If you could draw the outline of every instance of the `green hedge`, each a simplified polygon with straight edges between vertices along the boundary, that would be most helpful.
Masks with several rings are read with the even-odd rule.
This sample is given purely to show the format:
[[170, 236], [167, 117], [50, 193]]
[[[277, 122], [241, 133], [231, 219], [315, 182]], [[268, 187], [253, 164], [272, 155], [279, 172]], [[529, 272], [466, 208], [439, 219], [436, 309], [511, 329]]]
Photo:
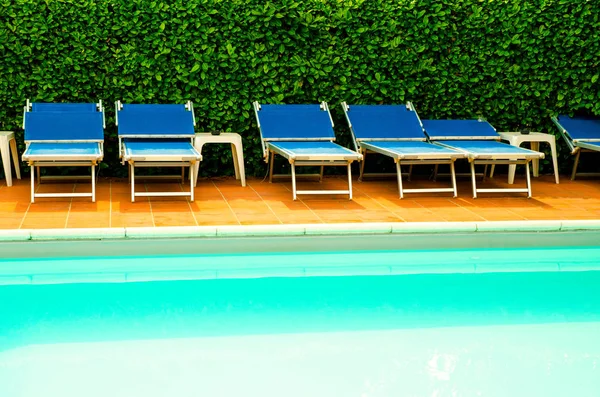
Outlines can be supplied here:
[[[254, 99], [264, 103], [312, 103], [327, 100], [337, 120], [336, 128], [343, 143], [349, 142], [339, 103], [401, 103], [411, 100], [423, 118], [484, 116], [501, 131], [529, 126], [534, 129], [555, 132], [548, 117], [559, 112], [600, 114], [600, 39], [600, 8], [594, 0], [447, 0], [425, 1], [403, 0], [187, 0], [152, 1], [146, 0], [0, 0], [0, 129], [18, 129], [22, 122], [22, 108], [26, 98], [41, 101], [94, 101], [102, 98], [108, 107], [105, 176], [126, 172], [117, 162], [113, 102], [194, 102], [199, 131], [222, 130], [240, 132], [244, 138], [247, 173], [261, 175], [265, 172], [251, 103]], [[233, 173], [227, 147], [211, 146], [201, 167], [205, 175]], [[560, 160], [570, 157], [563, 146]]]

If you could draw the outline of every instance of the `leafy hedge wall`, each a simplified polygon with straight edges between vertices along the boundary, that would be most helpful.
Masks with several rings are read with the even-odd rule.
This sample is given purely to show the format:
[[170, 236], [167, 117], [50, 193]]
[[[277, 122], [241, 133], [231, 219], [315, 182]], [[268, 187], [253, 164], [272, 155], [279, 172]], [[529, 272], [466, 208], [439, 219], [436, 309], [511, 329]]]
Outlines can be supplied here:
[[[263, 103], [312, 103], [329, 100], [343, 144], [348, 138], [339, 103], [401, 103], [411, 100], [423, 118], [484, 116], [501, 131], [523, 127], [555, 132], [548, 117], [559, 112], [600, 114], [600, 39], [600, 8], [595, 0], [447, 0], [425, 1], [403, 0], [225, 0], [0, 0], [0, 129], [18, 129], [22, 122], [22, 107], [26, 98], [42, 101], [94, 101], [102, 98], [108, 107], [106, 175], [126, 172], [117, 162], [113, 103], [117, 98], [127, 102], [173, 102], [194, 101], [199, 131], [222, 130], [240, 132], [244, 138], [247, 173], [264, 175], [265, 170], [250, 102], [257, 100]], [[202, 168], [204, 175], [231, 173], [229, 148], [212, 145], [206, 152]], [[563, 146], [560, 160], [570, 158]]]

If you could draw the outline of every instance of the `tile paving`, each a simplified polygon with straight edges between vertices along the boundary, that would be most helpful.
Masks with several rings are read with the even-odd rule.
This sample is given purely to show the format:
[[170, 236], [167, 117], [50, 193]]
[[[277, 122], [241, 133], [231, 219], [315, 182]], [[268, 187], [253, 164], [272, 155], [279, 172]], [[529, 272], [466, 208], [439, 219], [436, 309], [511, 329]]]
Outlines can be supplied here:
[[[346, 196], [315, 195], [311, 196], [299, 196], [299, 200], [293, 202], [290, 181], [267, 182], [259, 178], [248, 178], [246, 187], [241, 187], [239, 182], [232, 178], [211, 178], [199, 180], [195, 193], [196, 201], [191, 203], [188, 198], [143, 197], [131, 204], [127, 180], [105, 178], [98, 181], [96, 204], [86, 198], [41, 198], [30, 204], [29, 179], [17, 180], [11, 188], [0, 181], [0, 229], [75, 228], [156, 226], [236, 225], [365, 222], [418, 222], [600, 219], [600, 179], [579, 179], [571, 182], [565, 174], [558, 186], [550, 174], [533, 179], [533, 198], [529, 199], [522, 194], [483, 194], [477, 199], [472, 198], [470, 182], [467, 178], [459, 180], [459, 195], [456, 199], [445, 193], [415, 194], [406, 195], [404, 199], [399, 198], [395, 179], [370, 180], [353, 183], [354, 200], [349, 201]], [[326, 177], [323, 182], [300, 181], [299, 186], [304, 189], [343, 189], [346, 182], [342, 177]], [[40, 184], [39, 191], [88, 191], [89, 185], [85, 183], [52, 183]], [[170, 183], [149, 181], [135, 186], [145, 190], [179, 190], [188, 188], [176, 182]], [[485, 181], [487, 187], [506, 187], [506, 175], [501, 174]], [[428, 179], [405, 183], [405, 187], [430, 185]], [[519, 175], [514, 184], [524, 184], [524, 176]]]

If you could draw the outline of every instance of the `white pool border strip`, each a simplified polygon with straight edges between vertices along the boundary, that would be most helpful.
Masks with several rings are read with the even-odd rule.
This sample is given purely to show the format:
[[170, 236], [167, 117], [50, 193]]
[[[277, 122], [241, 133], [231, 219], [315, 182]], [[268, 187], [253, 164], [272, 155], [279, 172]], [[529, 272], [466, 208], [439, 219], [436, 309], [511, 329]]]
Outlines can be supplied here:
[[213, 226], [161, 227], [90, 228], [56, 229], [16, 229], [0, 230], [0, 242], [68, 240], [100, 240], [184, 238], [249, 237], [341, 235], [352, 235], [417, 234], [472, 233], [515, 232], [529, 232], [600, 231], [600, 220], [504, 221], [472, 222], [425, 222], [391, 223], [360, 223], [269, 225]]

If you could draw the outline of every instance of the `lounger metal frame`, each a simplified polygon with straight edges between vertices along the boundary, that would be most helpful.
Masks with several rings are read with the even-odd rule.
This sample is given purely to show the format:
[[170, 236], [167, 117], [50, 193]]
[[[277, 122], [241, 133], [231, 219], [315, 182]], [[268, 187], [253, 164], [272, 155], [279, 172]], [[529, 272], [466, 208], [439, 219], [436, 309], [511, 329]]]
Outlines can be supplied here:
[[[436, 144], [463, 152], [467, 157], [470, 164], [470, 170], [473, 193], [473, 198], [477, 198], [477, 193], [526, 193], [528, 198], [532, 197], [530, 170], [529, 164], [533, 160], [529, 156], [523, 159], [521, 154], [497, 153], [487, 153], [483, 154], [446, 144], [444, 140], [470, 141], [480, 140], [501, 141], [500, 135], [496, 136], [441, 136], [429, 137]], [[483, 165], [487, 167], [489, 165], [519, 165], [521, 164], [526, 166], [526, 188], [477, 188], [475, 165]], [[520, 148], [523, 151], [527, 151], [538, 154], [540, 159], [545, 158], [543, 153]], [[484, 119], [478, 119], [478, 121], [487, 123]], [[488, 123], [493, 130], [497, 130]]]
[[[119, 156], [123, 165], [127, 162], [128, 168], [128, 175], [131, 188], [131, 201], [135, 203], [135, 197], [190, 197], [190, 201], [194, 202], [195, 173], [193, 172], [196, 162], [202, 161], [201, 155], [190, 157], [173, 156], [161, 154], [137, 156], [127, 153], [126, 148], [125, 139], [189, 139], [192, 149], [195, 135], [190, 137], [189, 134], [177, 135], [137, 134], [118, 134]], [[181, 183], [185, 183], [185, 169], [189, 169], [189, 176], [190, 192], [135, 192], [135, 183], [136, 179], [135, 172], [135, 167], [144, 168], [167, 167], [181, 167]], [[187, 101], [184, 106], [186, 110], [191, 112], [192, 116], [193, 125], [196, 126], [196, 121], [192, 101]], [[123, 109], [123, 105], [119, 99], [115, 103], [115, 124], [118, 126], [119, 111]], [[149, 176], [137, 177], [141, 179], [168, 179], [179, 178], [179, 176], [164, 176]]]
[[[396, 167], [396, 175], [400, 199], [404, 198], [404, 193], [452, 193], [453, 197], [457, 197], [457, 189], [454, 164], [457, 159], [466, 157], [465, 153], [459, 152], [447, 159], [441, 159], [439, 153], [409, 153], [404, 154], [387, 150], [376, 145], [376, 142], [386, 141], [407, 142], [428, 142], [426, 135], [423, 133], [423, 138], [357, 138], [349, 115], [350, 107], [345, 101], [342, 105], [348, 125], [352, 135], [353, 141], [358, 148], [363, 157], [361, 162], [360, 169], [359, 181], [362, 181], [364, 176], [371, 176], [378, 177], [394, 174], [374, 173], [365, 174], [364, 171], [367, 153], [378, 153], [392, 158]], [[414, 188], [406, 189], [403, 187], [402, 174], [402, 165], [408, 165], [410, 170], [406, 173], [408, 182], [411, 178], [413, 165], [436, 165], [445, 164], [450, 165], [452, 187], [448, 188]], [[406, 106], [409, 111], [414, 111], [422, 129], [423, 126], [416, 110], [411, 102], [407, 102]]]
[[[316, 195], [333, 194], [348, 194], [350, 201], [353, 197], [352, 192], [352, 185], [351, 162], [362, 159], [362, 156], [356, 149], [353, 153], [349, 148], [347, 155], [336, 154], [326, 155], [317, 153], [311, 154], [299, 155], [276, 146], [276, 141], [319, 141], [334, 142], [336, 137], [310, 138], [295, 138], [291, 139], [281, 138], [264, 138], [262, 130], [259, 115], [262, 106], [256, 101], [253, 103], [257, 124], [261, 137], [261, 143], [265, 162], [269, 164], [269, 182], [273, 182], [273, 178], [284, 177], [291, 177], [288, 175], [282, 175], [273, 173], [275, 155], [277, 154], [287, 159], [291, 168], [291, 175], [293, 200], [297, 200], [297, 195], [306, 194]], [[296, 181], [300, 176], [296, 174], [296, 166], [320, 166], [320, 173], [316, 175], [302, 175], [305, 177], [318, 176], [320, 182], [322, 182], [324, 170], [324, 166], [345, 166], [347, 170], [348, 190], [298, 190]], [[334, 124], [327, 102], [320, 102], [320, 109], [328, 114], [333, 129]]]
[[583, 140], [577, 139], [573, 139], [569, 133], [560, 123], [557, 117], [551, 117], [551, 119], [558, 128], [561, 136], [571, 150], [571, 154], [575, 156], [574, 162], [571, 174], [571, 180], [575, 180], [576, 175], [587, 177], [591, 176], [595, 177], [600, 176], [600, 172], [593, 172], [577, 173], [577, 169], [579, 164], [580, 156], [582, 152], [590, 153], [594, 152], [599, 154], [598, 145], [600, 142], [600, 138], [596, 139], [587, 139]]
[[[59, 197], [91, 197], [93, 203], [96, 201], [96, 167], [103, 159], [103, 152], [104, 140], [25, 140], [26, 147], [22, 159], [27, 162], [31, 169], [30, 173], [31, 181], [30, 196], [31, 194], [31, 203], [34, 203], [36, 197], [42, 198]], [[36, 193], [35, 188], [36, 175], [38, 184], [41, 184], [42, 180], [75, 180], [87, 179], [87, 177], [79, 176], [41, 176], [41, 167], [61, 167], [64, 166], [90, 166], [91, 170], [90, 176], [91, 186], [91, 192], [87, 193]], [[100, 155], [92, 159], [88, 156], [76, 155], [45, 155], [27, 156], [26, 153], [32, 143], [98, 143]], [[103, 129], [106, 128], [104, 108], [101, 100], [95, 105], [98, 112], [102, 113]], [[32, 111], [32, 103], [27, 99], [24, 108], [23, 127], [24, 131], [26, 126], [25, 118], [25, 114]]]

